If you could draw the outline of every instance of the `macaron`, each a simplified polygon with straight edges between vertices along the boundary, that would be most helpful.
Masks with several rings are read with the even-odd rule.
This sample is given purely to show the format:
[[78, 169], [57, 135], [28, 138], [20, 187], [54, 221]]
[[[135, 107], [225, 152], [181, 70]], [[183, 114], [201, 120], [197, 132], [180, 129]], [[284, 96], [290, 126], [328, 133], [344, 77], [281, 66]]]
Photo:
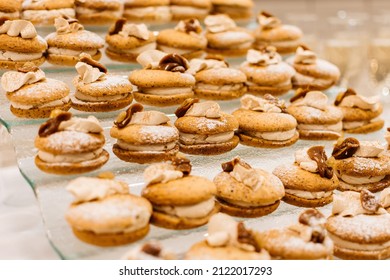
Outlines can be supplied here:
[[105, 25], [113, 23], [118, 19], [122, 17], [123, 12], [124, 8], [124, 4], [123, 0], [74, 0], [75, 5], [76, 17], [82, 24], [89, 25]]
[[144, 22], [159, 23], [165, 23], [170, 21], [172, 17], [170, 6], [170, 0], [125, 0], [124, 7], [123, 17], [127, 19], [132, 22], [139, 22], [146, 23]]
[[16, 71], [9, 71], [4, 73], [1, 78], [1, 85], [6, 94], [7, 99], [10, 101], [10, 111], [16, 116], [22, 118], [48, 118], [53, 110], [58, 109], [65, 111], [69, 110], [71, 106], [69, 94], [70, 89], [64, 82], [57, 80], [44, 77], [46, 74], [31, 62], [27, 63]]
[[190, 74], [186, 73], [188, 66], [188, 61], [183, 57], [177, 54], [167, 54], [163, 52], [155, 50], [146, 51], [137, 57], [137, 62], [143, 66], [143, 69], [132, 71], [129, 76], [130, 82], [137, 87], [138, 91], [134, 92], [134, 98], [139, 102], [146, 105], [161, 107], [171, 106], [180, 104], [185, 100], [194, 96], [193, 89], [195, 82], [195, 78]]
[[232, 218], [227, 215], [222, 213], [219, 213], [212, 216], [208, 224], [208, 233], [205, 240], [195, 243], [185, 254], [185, 259], [188, 260], [269, 260], [270, 256], [266, 250], [258, 246], [255, 240], [255, 234], [253, 230], [246, 228], [243, 222], [237, 222]]
[[181, 104], [175, 113], [178, 119], [175, 121], [175, 125], [179, 132], [179, 143], [180, 151], [187, 154], [204, 155], [215, 155], [225, 153], [234, 149], [239, 144], [239, 138], [233, 134], [238, 128], [238, 121], [231, 115], [221, 111], [219, 104], [213, 101], [209, 101], [201, 102], [197, 99], [188, 99]]
[[239, 123], [239, 129], [237, 133], [240, 139], [241, 144], [255, 147], [272, 148], [279, 148], [293, 145], [299, 138], [299, 134], [297, 131], [297, 122], [295, 118], [286, 112], [286, 107], [283, 100], [279, 100], [271, 95], [267, 94], [262, 98], [247, 94], [240, 99], [241, 107], [232, 113]]
[[114, 25], [111, 26], [107, 35], [106, 36], [106, 42], [108, 45], [105, 52], [108, 57], [113, 60], [124, 62], [135, 62], [138, 55], [143, 52], [149, 50], [155, 50], [157, 45], [156, 41], [156, 37], [153, 32], [148, 30], [147, 26], [144, 24], [135, 24], [127, 22], [127, 20], [122, 18], [116, 21]]
[[12, 20], [0, 19], [0, 68], [3, 69], [15, 70], [23, 66], [27, 62], [31, 62], [37, 66], [39, 66], [45, 62], [44, 54], [47, 48], [47, 43], [42, 37], [38, 35], [34, 26], [31, 22], [24, 20]]
[[170, 9], [172, 16], [172, 20], [180, 20], [193, 18], [202, 19], [206, 17], [209, 13], [211, 9], [212, 5], [211, 4], [211, 0], [170, 0]]
[[359, 192], [365, 189], [374, 192], [380, 191], [390, 186], [390, 155], [383, 145], [376, 141], [360, 141], [355, 138], [350, 137], [345, 139], [340, 139], [335, 145], [329, 163], [335, 170], [340, 182], [339, 190], [344, 191], [355, 191]]
[[63, 0], [59, 1], [53, 0], [41, 0], [39, 1], [31, 0], [28, 1], [23, 1], [22, 12], [21, 17], [25, 20], [31, 21], [35, 25], [52, 25], [55, 19], [59, 17], [75, 18], [76, 13], [74, 8], [75, 0]]
[[130, 194], [128, 184], [111, 178], [80, 177], [69, 182], [66, 188], [74, 197], [74, 201], [67, 210], [65, 214], [66, 219], [76, 237], [82, 241], [97, 246], [118, 246], [134, 242], [146, 236], [149, 231], [149, 222], [152, 212], [152, 206], [146, 199]]
[[174, 260], [178, 258], [175, 253], [170, 250], [165, 248], [161, 243], [155, 240], [151, 240], [146, 242], [131, 249], [122, 256], [121, 260]]
[[301, 213], [298, 219], [298, 223], [279, 229], [273, 229], [256, 234], [256, 240], [260, 246], [267, 250], [273, 259], [286, 260], [327, 260], [333, 258], [333, 244], [332, 240], [328, 235], [325, 228], [325, 218], [322, 213], [315, 209], [307, 209]]
[[330, 237], [334, 243], [334, 254], [337, 258], [355, 260], [359, 259], [368, 260], [377, 260], [388, 259], [390, 256], [390, 215], [381, 205], [374, 195], [366, 190], [359, 192], [348, 191], [335, 195], [332, 211], [332, 215], [326, 220], [326, 228]]
[[101, 57], [101, 53], [99, 49], [103, 48], [105, 43], [103, 39], [98, 35], [92, 32], [85, 30], [83, 26], [76, 20], [72, 19], [56, 18], [55, 23], [56, 32], [50, 33], [46, 38], [48, 44], [47, 57], [48, 62], [55, 65], [74, 66], [79, 61], [79, 57], [82, 52], [88, 54], [95, 60], [99, 60]]
[[236, 157], [228, 162], [222, 163], [222, 168], [223, 172], [220, 173], [213, 179], [217, 189], [216, 196], [217, 200], [220, 205], [222, 212], [232, 216], [255, 218], [267, 215], [275, 211], [279, 205], [285, 193], [282, 182], [275, 176], [262, 169], [257, 169], [253, 168], [247, 163], [238, 157]]
[[150, 201], [153, 206], [153, 211], [151, 223], [160, 227], [179, 230], [195, 228], [207, 223], [211, 216], [219, 211], [219, 206], [214, 202], [215, 186], [213, 182], [203, 177], [190, 175], [191, 167], [189, 160], [182, 158], [176, 158], [170, 163], [158, 163], [151, 165], [145, 169], [144, 176], [146, 185], [142, 191], [142, 196]]
[[160, 31], [157, 37], [157, 48], [162, 51], [168, 53], [176, 53], [188, 59], [197, 58], [203, 56], [207, 45], [207, 40], [202, 32], [202, 27], [197, 19], [191, 18], [192, 19], [183, 20], [178, 23], [173, 29], [165, 29]]
[[337, 140], [342, 134], [342, 125], [343, 113], [340, 108], [338, 108], [332, 105], [328, 105], [328, 97], [323, 93], [319, 91], [311, 91], [298, 89], [295, 94], [290, 100], [291, 104], [287, 108], [287, 112], [297, 119], [298, 124], [297, 128], [301, 139], [312, 140]]
[[19, 19], [20, 17], [20, 13], [22, 9], [22, 6], [23, 0], [16, 0], [12, 1], [6, 0], [0, 0], [0, 16], [1, 18], [14, 19]]
[[212, 14], [226, 14], [228, 15], [235, 20], [248, 19], [252, 16], [252, 9], [254, 5], [254, 4], [253, 0], [242, 0], [238, 1], [232, 0], [211, 0], [212, 4]]
[[281, 20], [268, 12], [263, 11], [258, 15], [257, 19], [259, 26], [254, 32], [255, 40], [255, 48], [259, 49], [263, 49], [264, 47], [271, 46], [275, 47], [280, 54], [284, 55], [293, 54], [301, 43], [301, 40], [303, 36], [303, 33], [299, 27], [293, 25], [283, 24]]
[[122, 160], [129, 162], [144, 163], [160, 162], [169, 160], [177, 154], [179, 150], [178, 140], [179, 136], [177, 129], [171, 123], [169, 118], [163, 113], [156, 111], [143, 111], [143, 106], [138, 103], [132, 105], [124, 112], [119, 115], [110, 131], [110, 136], [118, 140], [113, 147], [114, 154]]
[[247, 77], [247, 82], [248, 92], [257, 95], [271, 94], [275, 96], [281, 95], [286, 93], [292, 88], [292, 84], [291, 80], [295, 73], [295, 71], [291, 66], [284, 62], [282, 60], [281, 56], [277, 53], [275, 47], [269, 46], [259, 51], [250, 49], [247, 53], [246, 60], [241, 64], [239, 68]]
[[84, 173], [92, 171], [97, 169], [104, 165], [109, 159], [109, 154], [103, 147], [105, 143], [105, 139], [102, 128], [98, 120], [94, 117], [82, 118], [72, 117], [72, 114], [68, 112], [54, 111], [51, 118], [41, 125], [38, 132], [38, 136], [35, 139], [35, 147], [39, 150], [35, 158], [35, 164], [42, 171], [59, 175], [67, 175]]
[[247, 90], [246, 83], [247, 79], [244, 73], [237, 69], [231, 68], [227, 65], [229, 64], [223, 60], [210, 59], [206, 58], [207, 59], [192, 59], [190, 62], [190, 67], [188, 72], [194, 75], [196, 80], [196, 83], [194, 88], [195, 96], [202, 99], [217, 100], [229, 100], [241, 97]]
[[333, 196], [333, 192], [339, 185], [339, 181], [332, 167], [328, 166], [327, 161], [328, 159], [323, 146], [313, 146], [295, 151], [295, 160], [294, 164], [283, 164], [275, 168], [273, 174], [281, 180], [285, 189], [285, 195], [283, 199], [284, 202], [300, 207], [322, 207], [332, 202]]
[[379, 102], [380, 97], [377, 95], [368, 97], [356, 94], [356, 91], [351, 88], [348, 89], [339, 93], [334, 101], [334, 105], [340, 108], [343, 112], [343, 130], [348, 133], [363, 133], [365, 134], [379, 130], [384, 126], [384, 120], [380, 116], [383, 111], [383, 105]]
[[82, 54], [78, 62], [75, 67], [79, 75], [72, 80], [76, 90], [72, 98], [72, 107], [77, 110], [92, 112], [105, 112], [118, 110], [128, 106], [133, 101], [132, 86], [126, 76], [117, 75], [108, 73], [106, 67], [94, 60], [88, 55]]
[[250, 31], [246, 29], [241, 27], [237, 27], [236, 23], [228, 16], [224, 14], [219, 14], [217, 15], [210, 15], [205, 18], [204, 23], [206, 27], [206, 39], [208, 40], [207, 51], [209, 53], [213, 53], [220, 54], [224, 56], [240, 56], [245, 55], [247, 51], [251, 48], [254, 41], [254, 37]]
[[335, 65], [325, 60], [318, 58], [315, 53], [304, 46], [301, 46], [296, 49], [295, 55], [287, 59], [286, 62], [293, 66], [296, 72], [296, 73], [292, 79], [293, 86], [296, 90], [296, 88], [301, 88], [313, 90], [325, 90], [331, 87], [337, 83], [340, 77], [340, 72], [339, 68]]

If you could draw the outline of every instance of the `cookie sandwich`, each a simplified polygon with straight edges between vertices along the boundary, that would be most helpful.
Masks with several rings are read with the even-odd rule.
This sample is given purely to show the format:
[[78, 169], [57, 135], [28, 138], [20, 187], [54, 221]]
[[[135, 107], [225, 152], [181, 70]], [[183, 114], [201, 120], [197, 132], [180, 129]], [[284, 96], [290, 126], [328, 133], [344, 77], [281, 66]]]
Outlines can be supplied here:
[[156, 37], [153, 32], [148, 30], [147, 26], [144, 24], [136, 24], [128, 22], [124, 18], [117, 20], [115, 24], [111, 26], [109, 32], [106, 36], [106, 44], [107, 42], [106, 54], [110, 59], [123, 62], [135, 62], [139, 54], [143, 52], [149, 50], [155, 50], [157, 45], [156, 41]]
[[170, 21], [172, 17], [171, 11], [169, 5], [171, 0], [124, 0], [124, 7], [123, 16], [127, 19], [132, 22], [139, 22], [146, 23], [144, 22], [159, 23], [165, 23]]
[[259, 26], [254, 32], [255, 40], [254, 46], [258, 49], [263, 49], [264, 47], [271, 46], [275, 47], [280, 54], [284, 55], [293, 54], [297, 48], [301, 44], [301, 40], [303, 36], [301, 29], [296, 26], [285, 24], [283, 24], [281, 20], [275, 16], [267, 12], [263, 11], [258, 15], [257, 19]]
[[19, 19], [20, 17], [20, 13], [22, 9], [22, 6], [23, 0], [12, 0], [14, 1], [6, 0], [1, 0], [0, 3], [0, 18], [15, 19]]
[[24, 0], [23, 3], [23, 10], [21, 15], [22, 19], [27, 20], [38, 26], [52, 25], [57, 17], [62, 17], [75, 18], [74, 0], [63, 0], [59, 1], [53, 0]]
[[390, 188], [385, 188], [380, 194], [379, 201], [380, 205], [384, 208], [390, 213]]
[[124, 0], [75, 0], [75, 5], [76, 17], [82, 24], [89, 25], [105, 25], [110, 24], [114, 22], [118, 19], [122, 17], [123, 12], [124, 8]]
[[54, 25], [57, 31], [48, 35], [46, 38], [48, 44], [47, 59], [49, 63], [57, 65], [74, 66], [79, 61], [79, 57], [82, 52], [88, 54], [95, 60], [99, 60], [101, 57], [101, 53], [99, 49], [103, 48], [105, 43], [103, 39], [98, 35], [92, 32], [85, 30], [83, 26], [77, 20], [73, 19], [56, 18]]
[[115, 246], [122, 245], [137, 241], [147, 235], [149, 231], [149, 222], [152, 212], [152, 206], [146, 199], [129, 193], [129, 186], [125, 183], [117, 180], [105, 173], [104, 176], [96, 178], [92, 177], [80, 177], [69, 182], [66, 188], [75, 198], [65, 214], [66, 220], [71, 227], [76, 237], [82, 241], [93, 245], [102, 246]]
[[230, 16], [232, 18], [236, 20], [249, 19], [252, 15], [252, 9], [254, 5], [254, 4], [253, 0], [242, 0], [238, 1], [232, 0], [211, 0], [212, 5], [212, 9], [211, 14], [226, 14]]
[[329, 163], [335, 170], [340, 182], [339, 190], [344, 191], [355, 191], [359, 192], [365, 189], [374, 192], [380, 191], [390, 186], [390, 154], [386, 151], [383, 145], [376, 141], [360, 141], [351, 137], [344, 139], [340, 139], [334, 147]]
[[204, 155], [215, 155], [225, 153], [234, 149], [239, 144], [239, 138], [233, 134], [238, 128], [238, 123], [234, 116], [221, 111], [219, 104], [213, 101], [209, 101], [201, 102], [197, 99], [187, 99], [175, 112], [178, 119], [175, 121], [175, 125], [179, 132], [179, 143], [180, 151], [187, 154]]
[[202, 32], [202, 28], [198, 20], [191, 18], [192, 19], [183, 20], [178, 23], [173, 29], [165, 29], [160, 31], [157, 38], [158, 49], [164, 52], [169, 53], [176, 53], [188, 59], [197, 58], [203, 56], [207, 45], [207, 40]]
[[84, 118], [73, 117], [69, 112], [54, 111], [51, 118], [41, 125], [38, 132], [38, 136], [35, 139], [35, 147], [39, 150], [35, 158], [35, 163], [38, 168], [44, 172], [62, 175], [67, 175], [84, 173], [92, 171], [97, 169], [104, 165], [109, 159], [109, 154], [103, 147], [105, 143], [105, 138], [103, 133], [103, 129], [99, 122], [95, 117], [91, 116]]
[[381, 129], [384, 125], [384, 120], [379, 117], [383, 111], [383, 106], [379, 101], [380, 97], [378, 96], [364, 97], [366, 96], [358, 95], [353, 89], [349, 88], [347, 90], [339, 93], [334, 102], [334, 105], [340, 108], [343, 112], [343, 130], [348, 133], [368, 133], [376, 131]]
[[178, 131], [171, 123], [169, 117], [163, 113], [156, 111], [144, 111], [142, 104], [136, 103], [128, 108], [125, 112], [120, 113], [110, 131], [110, 136], [118, 140], [113, 147], [113, 151], [116, 156], [122, 160], [129, 162], [144, 163], [159, 162], [169, 160], [178, 153], [179, 149], [178, 141], [179, 137]]
[[227, 100], [239, 98], [247, 91], [246, 82], [247, 80], [245, 74], [238, 69], [230, 68], [226, 61], [207, 57], [204, 59], [192, 59], [189, 64], [190, 66], [188, 72], [194, 75], [196, 82], [194, 89], [195, 96], [202, 99], [217, 100]]
[[246, 94], [240, 99], [241, 107], [232, 113], [239, 123], [239, 129], [237, 133], [241, 144], [255, 147], [272, 148], [278, 148], [292, 145], [299, 140], [299, 134], [297, 131], [297, 122], [295, 118], [286, 112], [286, 107], [284, 101], [267, 94], [262, 97], [258, 97], [248, 94]]
[[275, 211], [279, 205], [281, 200], [285, 194], [284, 188], [282, 182], [274, 175], [264, 170], [252, 168], [250, 165], [238, 157], [236, 157], [228, 162], [222, 163], [222, 168], [223, 172], [219, 173], [214, 179], [214, 183], [217, 189], [216, 196], [218, 202], [221, 208], [221, 212], [234, 216], [243, 217], [248, 217], [252, 218], [267, 215]]
[[142, 196], [149, 200], [153, 206], [153, 211], [151, 223], [157, 226], [177, 230], [196, 228], [207, 223], [211, 216], [220, 210], [214, 199], [215, 190], [215, 186], [213, 182], [203, 177], [191, 175], [191, 166], [190, 161], [182, 157], [174, 157], [171, 162], [157, 163], [149, 166], [144, 170], [145, 187], [142, 191]]
[[298, 219], [298, 223], [279, 229], [273, 229], [256, 234], [256, 240], [260, 246], [267, 250], [273, 259], [286, 260], [327, 260], [333, 258], [333, 241], [328, 235], [325, 226], [326, 220], [322, 213], [315, 209], [307, 209], [301, 213]]
[[296, 73], [292, 79], [293, 87], [296, 88], [303, 88], [313, 90], [325, 90], [329, 88], [337, 83], [340, 77], [340, 71], [337, 66], [325, 60], [318, 58], [316, 54], [305, 46], [301, 46], [296, 49], [295, 55], [287, 59], [286, 62], [293, 66], [296, 72]]
[[231, 217], [223, 213], [219, 213], [212, 216], [208, 224], [208, 233], [206, 239], [195, 244], [186, 252], [185, 257], [186, 260], [269, 260], [270, 257], [267, 251], [263, 248], [261, 248], [255, 240], [255, 233], [250, 229], [246, 228], [243, 222], [237, 222]]
[[123, 255], [122, 259], [125, 260], [173, 260], [177, 259], [177, 255], [168, 249], [164, 248], [162, 244], [159, 242], [155, 240], [151, 240], [151, 241], [146, 242], [130, 250]]
[[46, 78], [45, 73], [31, 62], [26, 63], [16, 71], [9, 71], [4, 73], [1, 78], [1, 85], [6, 94], [7, 99], [10, 101], [10, 111], [16, 116], [22, 118], [45, 118], [49, 117], [52, 111], [56, 109], [67, 111], [70, 109], [71, 105], [69, 93], [70, 91], [69, 87], [64, 82], [54, 79]]
[[219, 54], [225, 56], [240, 56], [245, 55], [247, 51], [251, 48], [254, 41], [253, 35], [247, 30], [245, 28], [237, 27], [236, 23], [228, 16], [224, 14], [219, 14], [217, 15], [210, 15], [205, 18], [204, 23], [206, 27], [206, 37], [208, 41], [207, 52], [212, 53]]
[[333, 198], [333, 192], [339, 185], [339, 181], [332, 167], [328, 166], [327, 161], [328, 159], [323, 146], [312, 146], [314, 147], [300, 149], [295, 152], [295, 160], [294, 164], [284, 164], [277, 167], [272, 173], [281, 180], [285, 189], [285, 195], [283, 199], [284, 202], [300, 207], [319, 207], [324, 206], [332, 202]]
[[77, 110], [92, 112], [105, 112], [118, 110], [128, 106], [133, 101], [132, 86], [126, 76], [117, 75], [108, 73], [107, 69], [105, 66], [94, 60], [88, 54], [82, 54], [75, 67], [79, 75], [72, 80], [76, 90], [72, 99], [72, 107]]
[[138, 91], [134, 92], [134, 98], [139, 102], [143, 104], [160, 107], [172, 106], [180, 104], [185, 100], [194, 96], [193, 89], [195, 82], [195, 78], [190, 74], [186, 72], [189, 66], [187, 60], [183, 57], [177, 54], [169, 54], [156, 50], [142, 52], [137, 58], [137, 62], [141, 64], [143, 69], [132, 71], [129, 76], [129, 79], [132, 84], [137, 86]]
[[34, 26], [31, 22], [24, 20], [10, 20], [0, 19], [0, 69], [10, 69], [15, 70], [23, 66], [26, 62], [30, 62], [38, 66], [39, 66], [45, 62], [45, 54], [47, 47], [47, 43], [42, 37], [38, 35]]
[[323, 93], [319, 91], [311, 91], [298, 89], [295, 94], [290, 100], [291, 104], [287, 108], [287, 112], [293, 116], [297, 120], [298, 124], [297, 128], [301, 139], [314, 140], [337, 140], [342, 134], [342, 125], [343, 113], [341, 109], [328, 104], [328, 97]]
[[239, 68], [247, 77], [247, 82], [248, 92], [257, 95], [271, 94], [275, 96], [281, 95], [286, 93], [292, 88], [292, 84], [291, 80], [295, 73], [295, 71], [291, 66], [284, 62], [282, 60], [281, 56], [277, 53], [275, 47], [269, 46], [259, 51], [251, 49], [247, 52], [246, 61], [241, 64]]
[[335, 195], [332, 210], [332, 215], [326, 220], [326, 228], [334, 243], [334, 255], [339, 258], [344, 259], [388, 259], [390, 255], [390, 215], [383, 207], [372, 193], [367, 190], [363, 190], [359, 192], [348, 191]]
[[183, 20], [193, 18], [202, 19], [206, 17], [209, 13], [211, 9], [212, 5], [211, 4], [211, 0], [170, 0], [170, 9], [172, 16], [172, 20]]

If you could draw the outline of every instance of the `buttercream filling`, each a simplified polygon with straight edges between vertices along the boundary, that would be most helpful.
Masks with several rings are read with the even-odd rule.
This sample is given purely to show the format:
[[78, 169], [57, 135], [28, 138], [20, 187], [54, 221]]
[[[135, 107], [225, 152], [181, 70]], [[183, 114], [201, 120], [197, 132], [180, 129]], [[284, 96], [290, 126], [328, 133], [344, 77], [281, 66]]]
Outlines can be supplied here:
[[76, 13], [82, 15], [97, 14], [108, 13], [114, 16], [115, 17], [120, 18], [122, 15], [122, 9], [118, 9], [112, 10], [106, 9], [102, 11], [103, 10], [89, 8], [83, 7], [76, 7], [75, 9]]
[[345, 182], [349, 184], [356, 185], [366, 184], [375, 183], [379, 182], [386, 177], [386, 175], [380, 176], [374, 176], [358, 177], [342, 174], [338, 174], [340, 179]]
[[51, 163], [76, 163], [95, 159], [99, 157], [102, 153], [103, 149], [100, 148], [92, 152], [73, 154], [61, 154], [57, 155], [50, 153], [42, 151], [38, 151], [38, 157], [43, 161]]
[[176, 146], [176, 142], [170, 142], [165, 144], [145, 145], [135, 145], [125, 142], [121, 140], [119, 140], [118, 139], [117, 144], [121, 149], [132, 151], [146, 151], [144, 152], [151, 151], [166, 151], [171, 150]]
[[[276, 47], [276, 48], [280, 47], [278, 48], [285, 47], [283, 48], [289, 47], [293, 47], [298, 45], [302, 42], [299, 40], [290, 40], [288, 41], [274, 41], [270, 42], [271, 45]], [[260, 46], [262, 46], [262, 42], [265, 42], [262, 40], [258, 42], [259, 47]]]
[[222, 91], [226, 91], [226, 92], [238, 90], [242, 89], [244, 86], [244, 84], [243, 83], [222, 85], [217, 85], [202, 83], [197, 83], [195, 87], [198, 89], [203, 90]]
[[22, 18], [27, 20], [34, 21], [47, 21], [48, 19], [52, 19], [58, 17], [64, 16], [68, 16], [70, 18], [75, 18], [75, 10], [72, 8], [64, 8], [62, 9], [41, 10], [24, 10], [22, 13]]
[[390, 245], [390, 241], [383, 243], [364, 244], [358, 243], [353, 242], [342, 239], [339, 237], [329, 232], [328, 231], [328, 236], [332, 239], [335, 246], [342, 248], [353, 250], [371, 251], [372, 250], [383, 250], [389, 247]]
[[26, 53], [7, 51], [0, 51], [0, 60], [5, 61], [26, 61], [35, 60], [41, 58], [43, 55], [43, 53]]
[[348, 122], [344, 121], [343, 124], [343, 129], [347, 129], [345, 130], [358, 128], [360, 127], [380, 120], [380, 117], [378, 117], [370, 120], [360, 121]]
[[137, 54], [141, 53], [145, 51], [151, 50], [155, 50], [157, 45], [156, 42], [152, 42], [147, 44], [136, 48], [130, 49], [119, 49], [108, 47], [108, 49], [114, 52], [122, 53]]
[[0, 12], [0, 18], [4, 17], [7, 18], [13, 19], [14, 18], [19, 18], [20, 14], [18, 11], [16, 12], [12, 12], [8, 13], [4, 12]]
[[224, 198], [219, 198], [233, 205], [239, 206], [244, 208], [257, 207], [266, 206], [274, 204], [274, 203], [279, 200], [277, 199], [274, 201], [266, 203], [256, 203], [254, 202], [250, 203], [236, 200]]
[[30, 105], [22, 104], [15, 102], [11, 102], [12, 107], [19, 109], [26, 110], [36, 108], [43, 108], [48, 107], [61, 106], [65, 104], [69, 103], [70, 99], [69, 95], [59, 100], [52, 101], [47, 103], [36, 105]]
[[179, 137], [180, 142], [186, 145], [201, 144], [210, 144], [221, 143], [226, 142], [232, 139], [234, 135], [233, 131], [229, 132], [227, 132], [209, 135], [189, 134], [180, 132]]
[[194, 16], [192, 15], [201, 16], [207, 16], [209, 11], [207, 8], [197, 8], [189, 6], [182, 6], [172, 5], [170, 6], [171, 12], [172, 14], [179, 15], [183, 15]]
[[48, 53], [51, 54], [61, 55], [74, 56], [78, 56], [82, 53], [86, 53], [92, 56], [94, 55], [98, 52], [97, 48], [96, 50], [76, 50], [61, 48], [52, 47], [48, 48]]
[[176, 53], [180, 55], [186, 54], [190, 53], [194, 51], [194, 49], [188, 49], [180, 48], [170, 47], [163, 45], [159, 45], [158, 49], [159, 48], [162, 51], [166, 53]]
[[324, 125], [306, 124], [298, 124], [298, 130], [317, 131], [328, 131], [341, 132], [343, 127], [343, 123], [341, 121], [335, 124]]
[[294, 129], [286, 131], [266, 132], [246, 131], [244, 129], [243, 133], [250, 136], [267, 140], [276, 141], [285, 141], [290, 139], [295, 136], [296, 131], [295, 127]]
[[74, 97], [82, 101], [92, 102], [111, 101], [115, 101], [123, 99], [128, 97], [129, 95], [129, 93], [121, 94], [122, 95], [96, 96], [92, 96], [85, 94], [82, 93], [78, 91], [76, 91]]
[[213, 197], [209, 199], [193, 205], [179, 206], [155, 206], [154, 204], [153, 208], [157, 211], [165, 213], [171, 215], [179, 217], [188, 218], [200, 218], [205, 217], [214, 209], [215, 203], [214, 197]]
[[314, 77], [306, 75], [296, 72], [294, 76], [294, 79], [298, 81], [299, 84], [304, 84], [308, 83], [308, 84], [312, 83], [322, 85], [330, 85], [328, 84], [334, 81], [334, 79], [329, 78], [329, 79]]
[[290, 194], [307, 199], [319, 199], [331, 196], [333, 192], [331, 191], [324, 191], [314, 192], [299, 190], [294, 190], [285, 188], [285, 192], [289, 194]]
[[270, 85], [266, 85], [258, 84], [248, 81], [245, 83], [249, 86], [262, 86], [279, 87], [283, 87], [291, 85], [291, 79], [286, 79], [285, 81], [278, 83], [277, 83]]
[[171, 87], [167, 88], [138, 88], [140, 92], [147, 94], [158, 95], [172, 95], [183, 94], [192, 93], [193, 91], [192, 87]]
[[148, 7], [144, 7], [136, 8], [126, 7], [125, 9], [125, 13], [127, 16], [131, 16], [137, 18], [142, 18], [148, 16], [152, 16], [159, 20], [167, 21], [171, 19], [171, 14], [169, 6], [150, 6]]

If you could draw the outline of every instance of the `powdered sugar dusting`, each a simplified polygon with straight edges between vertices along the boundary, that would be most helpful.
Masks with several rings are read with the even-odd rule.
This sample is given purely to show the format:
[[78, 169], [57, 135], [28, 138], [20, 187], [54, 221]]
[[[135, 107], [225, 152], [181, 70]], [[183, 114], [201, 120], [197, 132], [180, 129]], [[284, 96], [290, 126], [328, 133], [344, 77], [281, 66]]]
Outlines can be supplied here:
[[172, 138], [174, 138], [179, 139], [179, 133], [177, 129], [173, 127], [169, 126], [143, 126], [140, 130], [140, 135], [142, 138], [144, 142], [151, 143], [159, 143], [166, 142], [168, 138], [170, 142]]
[[103, 146], [104, 142], [99, 138], [93, 137], [92, 135], [76, 131], [61, 131], [48, 136], [46, 146], [50, 149], [57, 150], [61, 150], [62, 153], [73, 153], [81, 149], [88, 149], [89, 147], [98, 145]]

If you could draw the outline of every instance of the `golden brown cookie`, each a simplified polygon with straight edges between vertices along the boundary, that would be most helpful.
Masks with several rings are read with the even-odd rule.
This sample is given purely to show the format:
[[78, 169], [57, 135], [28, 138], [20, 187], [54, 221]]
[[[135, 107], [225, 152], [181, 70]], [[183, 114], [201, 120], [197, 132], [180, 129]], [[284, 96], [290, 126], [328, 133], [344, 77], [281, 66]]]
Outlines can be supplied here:
[[123, 13], [123, 17], [133, 22], [139, 22], [146, 23], [144, 22], [159, 23], [165, 23], [170, 21], [172, 17], [169, 4], [170, 4], [170, 0], [134, 0], [130, 1], [125, 1], [125, 8]]
[[76, 17], [82, 24], [93, 25], [105, 25], [110, 24], [114, 22], [122, 16], [124, 5], [123, 1], [119, 0], [99, 0], [79, 1], [75, 0], [75, 5]]
[[211, 0], [170, 0], [170, 8], [172, 16], [172, 20], [177, 20], [188, 19], [193, 18], [202, 19], [208, 15], [210, 10], [212, 6], [211, 4]]
[[230, 16], [232, 18], [236, 20], [249, 19], [252, 15], [252, 9], [254, 5], [254, 4], [253, 0], [243, 0], [239, 1], [231, 0], [211, 0], [212, 5], [212, 9], [211, 14], [226, 14]]
[[55, 19], [59, 17], [75, 18], [74, 0], [63, 0], [59, 1], [53, 0], [42, 0], [40, 1], [23, 1], [23, 10], [21, 16], [24, 19], [30, 21], [35, 25], [41, 26], [45, 26], [52, 25]]

